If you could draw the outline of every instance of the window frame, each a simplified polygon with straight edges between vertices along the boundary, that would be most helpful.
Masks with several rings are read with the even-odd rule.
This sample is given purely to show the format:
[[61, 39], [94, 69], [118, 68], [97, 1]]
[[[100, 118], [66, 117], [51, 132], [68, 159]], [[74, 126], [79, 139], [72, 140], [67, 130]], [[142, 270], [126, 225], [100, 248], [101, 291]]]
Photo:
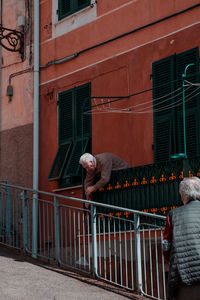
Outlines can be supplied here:
[[[58, 148], [48, 177], [48, 181], [58, 180], [59, 187], [64, 187], [76, 185], [81, 183], [81, 175], [80, 170], [79, 157], [86, 151], [90, 152], [91, 150], [92, 125], [91, 118], [91, 114], [83, 115], [80, 119], [81, 111], [91, 109], [91, 82], [84, 84], [62, 92], [58, 93]], [[71, 168], [69, 169], [70, 166], [74, 167], [75, 173], [70, 173]], [[63, 148], [66, 147], [66, 153], [63, 153], [62, 150]], [[79, 147], [77, 148], [77, 143], [79, 143]]]
[[[154, 161], [155, 163], [167, 160], [170, 160], [173, 154], [184, 153], [182, 131], [183, 131], [181, 117], [182, 105], [176, 107], [174, 104], [178, 97], [174, 95], [174, 99], [170, 100], [172, 105], [171, 109], [164, 111], [156, 112], [155, 107], [153, 107], [153, 117], [154, 139]], [[196, 65], [189, 68], [187, 74], [187, 78], [193, 77], [194, 83], [196, 79], [199, 82], [199, 69], [198, 65], [199, 57], [199, 48], [195, 47], [186, 51], [170, 56], [155, 62], [152, 65], [153, 93], [153, 99], [156, 99], [167, 94], [167, 88], [160, 86], [163, 80], [167, 77], [168, 87], [168, 92], [174, 92], [177, 88], [182, 87], [182, 74], [186, 66], [190, 63], [194, 63]], [[192, 157], [200, 155], [200, 145], [199, 138], [197, 133], [200, 128], [200, 122], [196, 116], [193, 125], [196, 132], [196, 140], [186, 144], [188, 157]], [[191, 116], [200, 113], [200, 101], [195, 100], [189, 103], [195, 107], [190, 108], [186, 102], [186, 142], [190, 137], [190, 128]], [[165, 130], [164, 139], [167, 140], [169, 134], [170, 143], [165, 145], [166, 151], [162, 147], [162, 143], [158, 144], [158, 140], [162, 138], [159, 135], [159, 121], [162, 127], [162, 122], [166, 121], [167, 117], [170, 124], [169, 127], [170, 133]], [[158, 100], [155, 100], [157, 105]], [[162, 103], [159, 107], [162, 108]], [[196, 146], [196, 153], [194, 149]]]
[[59, 0], [58, 1], [58, 9], [57, 14], [58, 12], [58, 21], [59, 21], [65, 18], [90, 6], [91, 6], [91, 0], [85, 0], [85, 4], [79, 5], [78, 6], [78, 1], [80, 0], [68, 0], [69, 1], [69, 5], [70, 7], [69, 11], [63, 12], [62, 13], [63, 7], [63, 2], [67, 0]]

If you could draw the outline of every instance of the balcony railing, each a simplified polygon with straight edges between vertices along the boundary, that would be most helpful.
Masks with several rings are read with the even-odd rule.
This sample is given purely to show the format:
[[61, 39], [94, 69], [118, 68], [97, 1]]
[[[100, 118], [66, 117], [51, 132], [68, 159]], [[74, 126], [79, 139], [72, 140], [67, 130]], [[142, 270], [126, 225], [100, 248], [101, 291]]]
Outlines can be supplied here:
[[[195, 158], [193, 159], [178, 159], [165, 162], [126, 169], [112, 172], [111, 179], [109, 183], [94, 194], [94, 201], [102, 203], [124, 207], [151, 213], [162, 215], [166, 215], [168, 211], [182, 204], [179, 193], [179, 182], [185, 177], [200, 176], [200, 158]], [[119, 212], [107, 211], [105, 212], [108, 213], [117, 215]], [[124, 217], [129, 219], [129, 214], [124, 211]], [[104, 208], [101, 213], [105, 213]]]

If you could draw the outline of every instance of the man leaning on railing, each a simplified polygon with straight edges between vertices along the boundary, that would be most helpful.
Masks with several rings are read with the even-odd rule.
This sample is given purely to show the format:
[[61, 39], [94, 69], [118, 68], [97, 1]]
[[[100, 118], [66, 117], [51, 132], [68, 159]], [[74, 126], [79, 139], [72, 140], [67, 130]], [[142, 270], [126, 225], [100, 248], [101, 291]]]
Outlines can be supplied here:
[[[86, 170], [86, 177], [84, 183], [84, 187], [86, 195], [87, 200], [90, 200], [90, 195], [97, 190], [105, 185], [109, 182], [111, 176], [111, 172], [114, 170], [119, 170], [123, 169], [130, 168], [130, 165], [126, 162], [117, 156], [111, 153], [104, 153], [98, 154], [94, 156], [88, 153], [84, 153], [80, 158], [80, 163]], [[95, 182], [96, 176], [100, 174], [100, 178], [99, 180]], [[88, 203], [86, 203], [86, 208], [88, 208]]]
[[200, 300], [200, 200], [200, 179], [196, 177], [192, 177], [190, 178], [184, 178], [179, 187], [179, 192], [184, 205], [180, 207], [170, 211], [167, 217], [164, 233], [163, 246], [164, 256], [169, 262], [169, 272], [167, 288], [168, 295], [168, 299], [173, 300]]

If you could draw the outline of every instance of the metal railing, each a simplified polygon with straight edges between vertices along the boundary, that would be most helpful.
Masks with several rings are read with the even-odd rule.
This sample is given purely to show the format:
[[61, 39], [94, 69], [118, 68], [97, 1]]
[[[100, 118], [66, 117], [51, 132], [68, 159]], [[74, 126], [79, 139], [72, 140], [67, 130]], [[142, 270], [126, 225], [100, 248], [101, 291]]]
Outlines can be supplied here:
[[[0, 182], [0, 243], [14, 248], [21, 249], [25, 252], [35, 256], [39, 259], [44, 259], [50, 262], [56, 261], [60, 266], [71, 268], [92, 275], [97, 278], [104, 280], [116, 285], [127, 289], [150, 297], [154, 299], [166, 299], [165, 285], [165, 265], [161, 245], [163, 228], [158, 222], [165, 222], [165, 217], [161, 216], [101, 203], [91, 202], [85, 200], [29, 189]], [[33, 216], [37, 215], [37, 236], [34, 235], [32, 230]], [[37, 195], [37, 206], [33, 206], [33, 199]], [[83, 208], [83, 203], [90, 203], [89, 209]], [[104, 213], [98, 212], [100, 206], [104, 208]], [[33, 244], [37, 246], [37, 254], [33, 250]], [[37, 207], [37, 213], [32, 211]]]
[[[179, 185], [184, 177], [200, 176], [200, 157], [184, 159], [175, 159], [168, 161], [147, 165], [134, 167], [127, 169], [112, 171], [109, 183], [97, 191], [94, 198], [96, 202], [109, 204], [141, 211], [142, 210], [146, 212], [154, 213], [165, 216], [171, 209], [182, 205], [182, 203], [179, 192]], [[103, 208], [99, 209], [103, 212]]]

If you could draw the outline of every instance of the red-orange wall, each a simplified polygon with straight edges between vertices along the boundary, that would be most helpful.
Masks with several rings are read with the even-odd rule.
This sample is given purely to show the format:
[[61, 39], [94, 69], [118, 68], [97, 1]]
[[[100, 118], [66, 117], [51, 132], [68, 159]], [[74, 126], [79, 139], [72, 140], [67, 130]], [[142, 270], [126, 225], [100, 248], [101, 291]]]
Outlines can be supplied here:
[[[47, 178], [58, 147], [57, 108], [57, 96], [60, 92], [91, 81], [91, 96], [123, 96], [128, 95], [152, 88], [152, 82], [150, 76], [152, 72], [152, 62], [177, 53], [182, 52], [200, 45], [199, 31], [200, 27], [199, 19], [200, 15], [200, 8], [195, 9], [147, 28], [136, 32], [86, 52], [71, 61], [57, 65], [53, 65], [41, 71], [40, 102], [40, 189], [52, 191], [57, 188], [57, 182], [47, 182]], [[49, 61], [67, 56], [100, 42], [104, 41], [143, 25], [198, 3], [198, 1], [161, 1], [121, 1], [107, 1], [98, 1], [98, 17], [96, 21], [84, 26], [56, 39], [49, 40], [41, 45], [41, 66]], [[120, 156], [133, 166], [153, 163], [153, 117], [151, 111], [146, 114], [135, 114], [133, 108], [131, 113], [92, 114], [92, 145], [94, 154], [107, 151], [112, 152]], [[152, 100], [152, 91], [111, 104], [118, 108], [124, 108]], [[68, 196], [82, 197], [81, 189], [60, 191]], [[42, 11], [45, 19], [48, 14], [42, 5]], [[119, 5], [123, 5], [120, 9], [116, 9]], [[43, 41], [46, 35], [42, 34]], [[113, 9], [112, 14], [108, 12]]]
[[[28, 20], [29, 15], [28, 10], [28, 1], [10, 0], [5, 1], [1, 1], [2, 5], [1, 10], [2, 20], [2, 26], [13, 30], [24, 31], [18, 22], [18, 17], [21, 16], [25, 17], [26, 25], [29, 21], [29, 26], [26, 26], [26, 30], [24, 45], [24, 60], [19, 52], [8, 51], [15, 49], [11, 45], [16, 45], [15, 50], [18, 50], [19, 42], [14, 39], [14, 35], [10, 33], [13, 31], [5, 30], [1, 36], [6, 36], [8, 40], [5, 38], [1, 41], [8, 49], [1, 47], [0, 56], [0, 180], [9, 180], [10, 183], [27, 187], [32, 187], [33, 179], [33, 72], [31, 72], [31, 62], [32, 49], [30, 43], [30, 37], [32, 33], [31, 28], [31, 20]], [[7, 90], [9, 84], [13, 89], [13, 95], [11, 98], [7, 96]]]

